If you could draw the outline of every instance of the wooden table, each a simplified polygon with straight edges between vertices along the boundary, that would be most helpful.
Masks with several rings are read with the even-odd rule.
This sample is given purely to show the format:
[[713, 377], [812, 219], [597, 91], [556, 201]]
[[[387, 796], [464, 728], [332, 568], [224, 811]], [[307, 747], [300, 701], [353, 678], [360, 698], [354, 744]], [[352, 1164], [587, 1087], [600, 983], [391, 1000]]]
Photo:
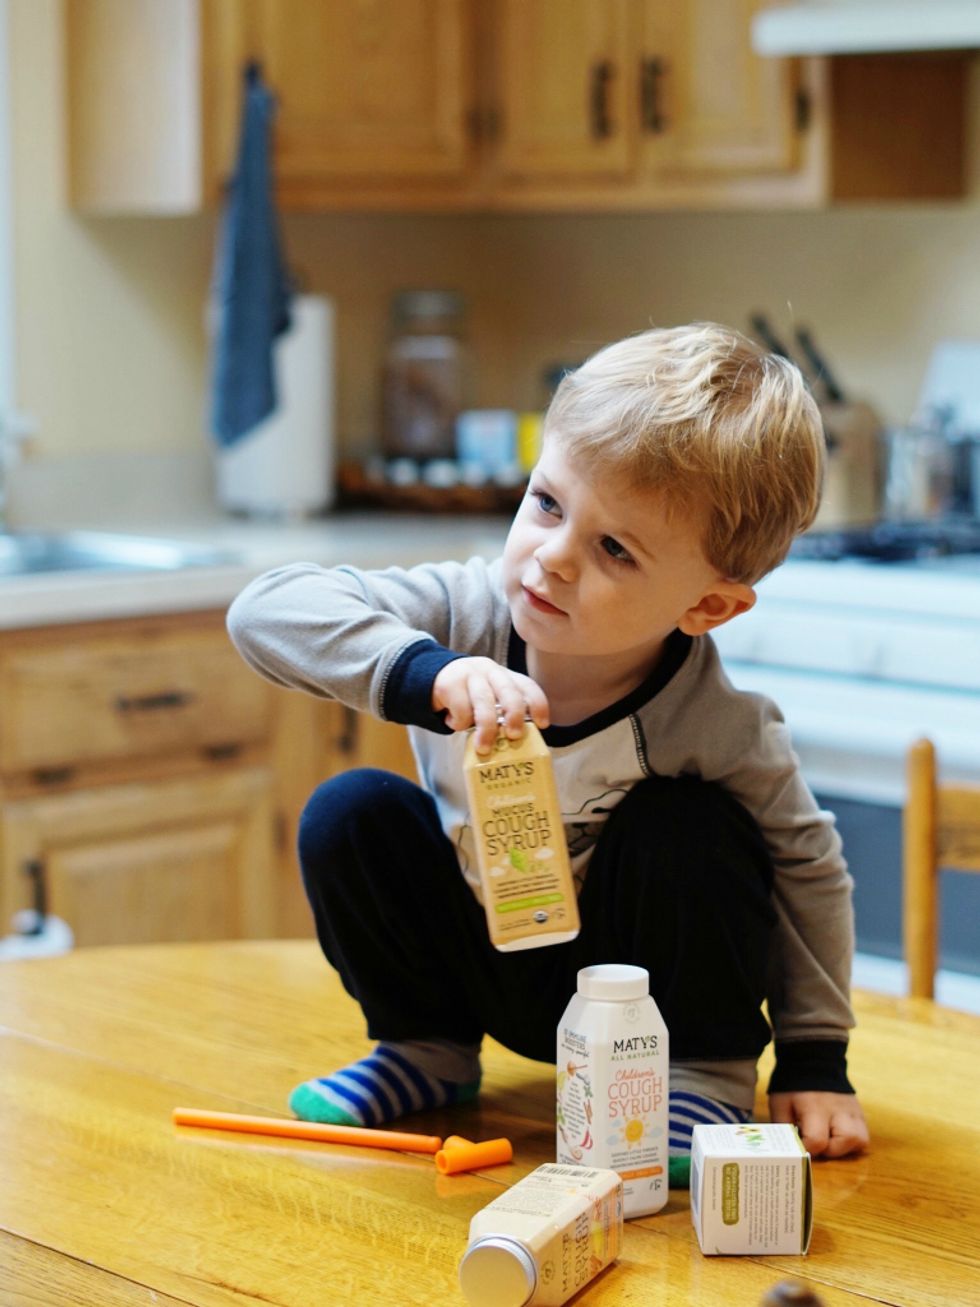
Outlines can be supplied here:
[[[360, 1015], [310, 942], [292, 941], [83, 950], [60, 958], [0, 964], [0, 1304], [99, 1307], [269, 1304], [314, 1307], [335, 1303], [435, 1306], [462, 1303], [455, 1274], [472, 1214], [521, 1175], [553, 1156], [553, 1081], [548, 1069], [487, 1043], [484, 1089], [478, 1104], [416, 1116], [410, 1127], [428, 1133], [512, 1138], [514, 1164], [456, 1178], [439, 1176], [429, 1157], [174, 1128], [169, 1117], [175, 1104], [286, 1116], [286, 1093], [299, 1080], [334, 1068], [367, 1050]], [[977, 1116], [980, 1069], [980, 1020], [926, 1002], [860, 995], [851, 1064], [871, 1125], [875, 1147], [866, 1157], [815, 1165], [815, 1227], [809, 1257], [703, 1257], [692, 1232], [687, 1192], [675, 1192], [663, 1214], [628, 1224], [622, 1258], [576, 1300], [583, 1303], [754, 1307], [772, 1283], [795, 1275], [813, 1283], [827, 1307], [867, 1307], [869, 1301], [907, 1306], [980, 1304], [980, 1127]]]

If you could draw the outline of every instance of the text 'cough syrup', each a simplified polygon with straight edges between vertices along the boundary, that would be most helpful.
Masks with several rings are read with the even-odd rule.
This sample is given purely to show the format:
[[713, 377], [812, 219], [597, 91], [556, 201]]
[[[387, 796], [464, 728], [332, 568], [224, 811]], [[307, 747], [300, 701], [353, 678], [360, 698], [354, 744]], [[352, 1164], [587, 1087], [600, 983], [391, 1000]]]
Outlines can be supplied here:
[[579, 970], [576, 991], [559, 1024], [557, 1039], [557, 1162], [613, 1169], [624, 1183], [624, 1213], [627, 1219], [650, 1214], [664, 1206], [668, 1198], [668, 1033], [656, 1004], [649, 994], [649, 973], [642, 967], [609, 963]]
[[491, 942], [500, 951], [512, 951], [565, 942], [577, 936], [580, 925], [575, 887], [571, 872], [561, 810], [550, 754], [537, 727], [526, 721], [521, 739], [511, 740], [501, 730], [490, 754], [477, 754], [472, 733], [466, 744], [464, 771], [484, 902]]

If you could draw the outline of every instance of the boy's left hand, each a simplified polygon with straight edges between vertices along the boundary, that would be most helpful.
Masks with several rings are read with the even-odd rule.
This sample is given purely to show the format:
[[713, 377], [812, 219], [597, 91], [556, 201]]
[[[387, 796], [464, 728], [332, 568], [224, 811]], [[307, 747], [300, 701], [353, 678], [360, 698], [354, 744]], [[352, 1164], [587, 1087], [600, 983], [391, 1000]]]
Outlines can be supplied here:
[[805, 1147], [811, 1155], [835, 1158], [864, 1151], [870, 1143], [869, 1131], [861, 1108], [855, 1095], [820, 1091], [778, 1092], [769, 1096], [770, 1118], [773, 1123], [786, 1123], [798, 1126]]

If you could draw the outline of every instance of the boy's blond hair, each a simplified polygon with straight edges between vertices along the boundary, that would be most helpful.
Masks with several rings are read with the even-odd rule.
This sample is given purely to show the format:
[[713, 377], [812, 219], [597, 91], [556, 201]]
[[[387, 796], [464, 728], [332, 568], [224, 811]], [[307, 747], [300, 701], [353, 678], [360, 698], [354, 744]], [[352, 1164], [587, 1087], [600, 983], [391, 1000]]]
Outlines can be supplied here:
[[718, 324], [703, 322], [680, 327], [650, 330], [605, 347], [562, 379], [547, 413], [545, 431], [574, 457], [633, 488], [663, 491], [668, 505], [692, 514], [702, 529], [702, 546], [707, 560], [725, 579], [752, 584], [782, 562], [794, 538], [812, 523], [819, 505], [825, 461], [825, 441], [819, 411], [798, 369], [787, 359], [768, 353], [737, 331]]

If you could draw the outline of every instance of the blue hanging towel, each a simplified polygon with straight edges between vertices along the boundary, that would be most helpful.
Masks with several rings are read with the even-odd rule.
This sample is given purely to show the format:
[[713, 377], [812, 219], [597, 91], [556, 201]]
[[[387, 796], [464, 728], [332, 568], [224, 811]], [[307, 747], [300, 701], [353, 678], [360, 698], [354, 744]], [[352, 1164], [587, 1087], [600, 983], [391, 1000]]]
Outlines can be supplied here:
[[276, 394], [273, 360], [273, 341], [290, 326], [291, 289], [282, 257], [272, 187], [270, 157], [271, 122], [275, 109], [274, 98], [262, 81], [258, 65], [252, 62], [245, 70], [242, 122], [238, 156], [223, 217], [214, 280], [217, 320], [213, 344], [211, 429], [219, 445], [231, 445], [275, 410]]

